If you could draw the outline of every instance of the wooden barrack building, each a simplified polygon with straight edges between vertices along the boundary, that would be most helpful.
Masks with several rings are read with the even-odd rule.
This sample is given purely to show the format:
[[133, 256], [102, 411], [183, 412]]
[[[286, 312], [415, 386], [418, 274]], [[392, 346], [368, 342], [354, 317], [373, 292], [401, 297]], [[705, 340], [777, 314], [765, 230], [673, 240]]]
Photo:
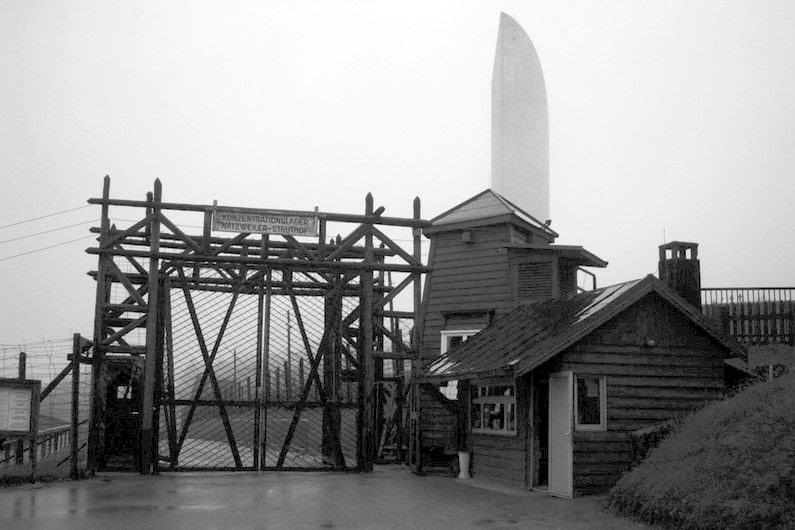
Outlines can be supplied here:
[[431, 240], [430, 273], [425, 288], [423, 357], [428, 367], [422, 377], [422, 439], [427, 460], [460, 450], [470, 453], [473, 476], [500, 481], [522, 489], [546, 488], [550, 493], [562, 496], [604, 491], [631, 465], [631, 434], [636, 431], [676, 418], [720, 396], [725, 386], [744, 375], [745, 350], [702, 315], [697, 306], [700, 286], [696, 244], [675, 242], [661, 249], [660, 280], [652, 276], [612, 286], [577, 293], [576, 275], [580, 267], [605, 267], [606, 262], [580, 247], [553, 244], [557, 234], [489, 189], [436, 218], [424, 232]]

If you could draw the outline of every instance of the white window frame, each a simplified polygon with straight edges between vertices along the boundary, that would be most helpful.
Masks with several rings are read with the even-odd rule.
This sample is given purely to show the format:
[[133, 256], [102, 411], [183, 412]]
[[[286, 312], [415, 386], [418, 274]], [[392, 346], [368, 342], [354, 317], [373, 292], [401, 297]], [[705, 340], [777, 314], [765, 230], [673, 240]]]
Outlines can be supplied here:
[[[596, 376], [585, 374], [574, 374], [574, 422], [576, 431], [589, 431], [594, 432], [607, 430], [607, 418], [606, 395], [607, 378], [603, 376]], [[579, 388], [577, 382], [579, 378], [585, 378], [596, 379], [599, 384], [599, 400], [600, 424], [583, 424], [579, 423], [579, 398], [578, 394]]]
[[[469, 417], [469, 424], [470, 432], [474, 433], [501, 436], [516, 436], [518, 432], [517, 425], [518, 419], [518, 415], [515, 384], [484, 384], [474, 383], [472, 387], [473, 394], [470, 396]], [[513, 428], [509, 429], [505, 428], [501, 429], [478, 428], [472, 427], [472, 410], [474, 404], [501, 404], [505, 405], [503, 426], [507, 425], [507, 414], [509, 404], [513, 409]], [[490, 387], [512, 387], [512, 395], [508, 396], [503, 395], [474, 397], [475, 392], [479, 393], [479, 389]], [[483, 413], [483, 407], [481, 407], [481, 425], [485, 424]]]
[[[444, 354], [450, 349], [450, 340], [454, 337], [461, 336], [464, 342], [481, 330], [479, 329], [467, 329], [463, 330], [441, 330], [440, 354]], [[445, 385], [439, 387], [439, 391], [446, 397], [451, 400], [457, 400], [457, 390], [458, 380], [454, 381], [450, 381]]]
[[480, 331], [480, 329], [463, 329], [461, 330], [441, 330], [441, 338], [440, 353], [443, 354], [447, 352], [450, 348], [450, 342], [453, 337], [461, 336], [464, 342]]

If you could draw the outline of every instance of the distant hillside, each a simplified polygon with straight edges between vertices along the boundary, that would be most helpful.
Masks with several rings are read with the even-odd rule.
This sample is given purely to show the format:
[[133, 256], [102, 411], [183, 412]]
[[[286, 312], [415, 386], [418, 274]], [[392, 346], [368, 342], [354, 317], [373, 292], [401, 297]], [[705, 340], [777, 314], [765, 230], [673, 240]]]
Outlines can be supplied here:
[[623, 477], [609, 494], [609, 506], [620, 513], [637, 517], [648, 523], [674, 528], [711, 529], [795, 528], [795, 405], [795, 373], [790, 373], [771, 382], [760, 382], [724, 401], [714, 403], [695, 413], [681, 424], [674, 435], [660, 444], [643, 464]]

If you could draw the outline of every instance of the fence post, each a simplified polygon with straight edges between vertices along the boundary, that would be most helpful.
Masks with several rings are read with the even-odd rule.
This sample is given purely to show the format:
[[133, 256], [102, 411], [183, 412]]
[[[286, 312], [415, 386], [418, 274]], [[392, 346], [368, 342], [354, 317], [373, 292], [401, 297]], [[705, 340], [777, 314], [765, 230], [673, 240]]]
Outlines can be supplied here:
[[[19, 352], [18, 379], [21, 380], [26, 380], [26, 352]], [[24, 461], [24, 439], [20, 438], [17, 442], [16, 446], [15, 461], [16, 465], [22, 465]], [[31, 449], [33, 452], [35, 449], [35, 441]]]
[[82, 352], [82, 343], [80, 334], [76, 333], [73, 336], [72, 380], [72, 393], [71, 414], [70, 437], [71, 452], [70, 456], [71, 462], [70, 476], [73, 480], [78, 478], [78, 446], [79, 400], [80, 359]]
[[158, 465], [155, 429], [160, 427], [154, 425], [155, 415], [155, 389], [157, 377], [157, 368], [158, 352], [163, 345], [158, 343], [158, 327], [160, 298], [159, 297], [159, 259], [156, 257], [160, 249], [160, 204], [162, 196], [162, 186], [160, 180], [156, 179], [154, 185], [154, 192], [151, 196], [151, 210], [155, 217], [148, 225], [150, 229], [150, 255], [149, 262], [146, 331], [146, 352], [143, 381], [143, 389], [139, 431], [140, 435], [139, 460], [139, 469], [141, 474], [156, 474]]

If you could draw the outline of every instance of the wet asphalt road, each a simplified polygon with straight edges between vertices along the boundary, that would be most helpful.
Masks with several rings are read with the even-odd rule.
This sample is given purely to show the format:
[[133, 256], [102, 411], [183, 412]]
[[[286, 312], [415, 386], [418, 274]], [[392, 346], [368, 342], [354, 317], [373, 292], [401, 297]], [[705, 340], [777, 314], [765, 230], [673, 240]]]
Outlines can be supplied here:
[[557, 499], [540, 492], [520, 492], [483, 483], [438, 476], [414, 476], [403, 467], [379, 467], [371, 474], [277, 472], [253, 473], [168, 473], [157, 476], [142, 476], [134, 474], [105, 474], [83, 481], [27, 485], [0, 489], [0, 529], [52, 528], [61, 530], [105, 528], [190, 529], [213, 528], [523, 528], [617, 529], [646, 528], [641, 524], [612, 516], [600, 509], [598, 498]]

